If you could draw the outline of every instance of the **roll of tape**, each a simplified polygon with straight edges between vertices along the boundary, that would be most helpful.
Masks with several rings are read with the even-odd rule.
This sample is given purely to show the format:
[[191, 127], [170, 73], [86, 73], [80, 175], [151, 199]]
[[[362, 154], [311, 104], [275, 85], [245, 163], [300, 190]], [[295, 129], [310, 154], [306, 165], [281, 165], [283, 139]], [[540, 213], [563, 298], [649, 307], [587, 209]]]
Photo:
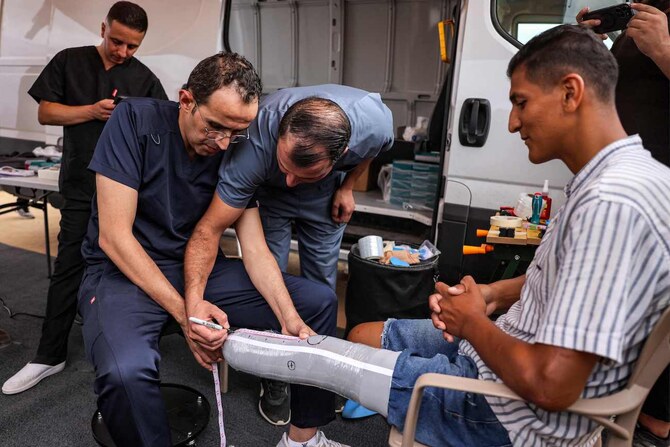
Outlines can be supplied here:
[[518, 228], [522, 226], [522, 218], [513, 216], [490, 216], [490, 225], [499, 227], [500, 228]]
[[359, 239], [358, 242], [358, 248], [360, 256], [365, 259], [371, 260], [375, 260], [380, 259], [383, 255], [383, 239], [379, 236], [374, 235], [370, 235]]

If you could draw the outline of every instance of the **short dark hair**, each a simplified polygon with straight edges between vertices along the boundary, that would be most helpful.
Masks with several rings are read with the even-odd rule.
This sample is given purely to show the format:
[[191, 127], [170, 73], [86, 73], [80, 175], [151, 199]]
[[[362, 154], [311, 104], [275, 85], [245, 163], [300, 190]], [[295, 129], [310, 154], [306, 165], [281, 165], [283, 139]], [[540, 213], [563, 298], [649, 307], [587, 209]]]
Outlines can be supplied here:
[[[333, 164], [338, 160], [349, 143], [351, 135], [351, 127], [350, 122], [346, 114], [336, 102], [327, 99], [315, 97], [309, 97], [294, 103], [286, 112], [280, 121], [279, 130], [279, 137], [284, 137], [288, 132], [296, 141], [290, 156], [292, 162], [298, 167], [304, 168], [309, 167], [322, 160], [327, 159]], [[318, 148], [322, 147], [325, 151]]]
[[186, 87], [192, 93], [195, 100], [198, 104], [206, 104], [213, 93], [223, 87], [232, 86], [240, 95], [244, 103], [248, 104], [259, 98], [262, 92], [262, 83], [252, 64], [242, 56], [236, 53], [230, 53], [220, 52], [205, 59], [198, 63], [189, 76]]
[[594, 89], [597, 97], [603, 102], [608, 103], [614, 101], [614, 92], [618, 77], [618, 66], [614, 57], [601, 40], [592, 30], [576, 25], [561, 25], [550, 29], [534, 37], [527, 43], [513, 56], [508, 65], [507, 74], [510, 78], [517, 69], [523, 66], [526, 70], [526, 75], [529, 80], [545, 88], [554, 87], [562, 77], [572, 72], [577, 73], [584, 79], [586, 84]]
[[127, 1], [117, 1], [110, 9], [107, 15], [106, 20], [110, 26], [114, 20], [130, 28], [143, 33], [148, 29], [148, 19], [145, 10], [137, 4]]

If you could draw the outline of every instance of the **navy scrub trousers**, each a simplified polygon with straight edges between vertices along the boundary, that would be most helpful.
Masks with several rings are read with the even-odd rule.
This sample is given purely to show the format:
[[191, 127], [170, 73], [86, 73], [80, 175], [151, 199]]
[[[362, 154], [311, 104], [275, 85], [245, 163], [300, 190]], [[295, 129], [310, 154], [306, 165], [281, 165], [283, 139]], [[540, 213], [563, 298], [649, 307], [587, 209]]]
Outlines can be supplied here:
[[334, 222], [331, 217], [332, 200], [346, 173], [342, 172], [332, 172], [327, 178], [316, 184], [301, 184], [289, 189], [278, 189], [262, 186], [257, 192], [259, 211], [267, 244], [282, 271], [287, 271], [291, 237], [291, 221], [295, 224], [299, 249], [300, 271], [302, 276], [311, 280], [327, 284], [336, 291], [337, 269], [340, 247], [346, 224]]
[[[126, 446], [171, 446], [167, 416], [159, 387], [160, 382], [158, 366], [161, 358], [158, 345], [162, 327], [168, 319], [169, 314], [131, 282], [111, 262], [88, 267], [80, 289], [80, 310], [84, 319], [83, 333], [87, 356], [96, 368], [95, 391], [98, 396], [98, 407], [116, 444]], [[253, 286], [241, 261], [218, 257], [205, 292], [205, 298], [225, 311], [232, 327], [281, 330], [279, 323], [265, 300]], [[328, 286], [284, 273], [284, 280], [298, 312], [308, 326], [320, 334], [336, 335], [337, 297]], [[329, 423], [334, 417], [333, 394], [313, 387], [291, 385], [292, 424], [301, 428], [320, 426]], [[159, 266], [166, 277], [178, 291], [183, 292], [183, 263], [177, 263], [167, 266]]]

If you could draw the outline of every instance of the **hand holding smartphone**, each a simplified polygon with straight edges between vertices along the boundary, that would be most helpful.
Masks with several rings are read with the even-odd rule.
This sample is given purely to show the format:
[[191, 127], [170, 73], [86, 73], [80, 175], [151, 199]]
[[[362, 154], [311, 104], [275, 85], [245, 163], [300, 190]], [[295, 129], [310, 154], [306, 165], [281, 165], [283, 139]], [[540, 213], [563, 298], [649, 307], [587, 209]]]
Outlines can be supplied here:
[[113, 101], [114, 105], [117, 105], [122, 101], [127, 98], [126, 96], [116, 95], [115, 97], [114, 95]]
[[634, 15], [634, 11], [627, 2], [622, 4], [616, 5], [588, 12], [582, 17], [582, 21], [595, 20], [595, 19], [600, 20], [600, 24], [592, 28], [595, 33], [600, 34], [605, 34], [613, 31], [622, 30], [626, 28], [630, 20]]

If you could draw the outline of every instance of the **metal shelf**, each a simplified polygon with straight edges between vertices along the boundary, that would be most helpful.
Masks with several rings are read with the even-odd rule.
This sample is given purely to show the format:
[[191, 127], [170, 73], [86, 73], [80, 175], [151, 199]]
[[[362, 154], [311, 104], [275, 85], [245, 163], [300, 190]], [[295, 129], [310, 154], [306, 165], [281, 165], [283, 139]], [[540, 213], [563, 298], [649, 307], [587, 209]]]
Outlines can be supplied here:
[[428, 226], [432, 225], [432, 210], [407, 210], [400, 206], [384, 202], [382, 198], [381, 191], [377, 190], [372, 190], [364, 192], [354, 191], [354, 197], [356, 202], [355, 211], [359, 212], [397, 217], [413, 220]]

